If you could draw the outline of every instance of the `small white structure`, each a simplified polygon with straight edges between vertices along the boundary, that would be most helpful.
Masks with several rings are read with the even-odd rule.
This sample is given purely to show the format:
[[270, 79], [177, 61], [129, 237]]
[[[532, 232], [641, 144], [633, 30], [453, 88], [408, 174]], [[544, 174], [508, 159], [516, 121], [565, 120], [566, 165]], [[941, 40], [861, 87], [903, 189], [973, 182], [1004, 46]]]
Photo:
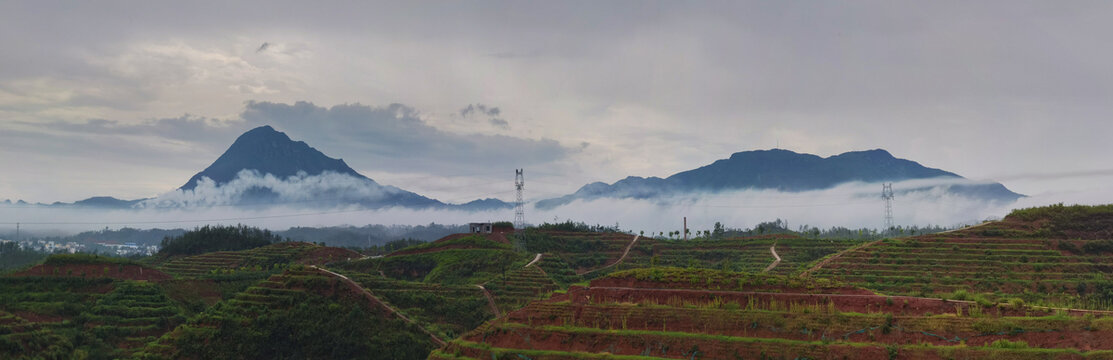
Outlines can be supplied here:
[[485, 223], [469, 223], [469, 233], [481, 233], [488, 234], [492, 233], [492, 223], [487, 222]]

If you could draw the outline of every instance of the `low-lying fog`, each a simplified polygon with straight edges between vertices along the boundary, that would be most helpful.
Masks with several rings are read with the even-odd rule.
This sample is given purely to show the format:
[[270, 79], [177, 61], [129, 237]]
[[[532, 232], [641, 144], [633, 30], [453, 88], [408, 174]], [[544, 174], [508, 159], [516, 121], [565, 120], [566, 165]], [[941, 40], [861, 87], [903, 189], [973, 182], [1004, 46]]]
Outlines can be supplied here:
[[[882, 228], [885, 203], [880, 194], [881, 184], [850, 183], [827, 190], [805, 192], [743, 191], [678, 196], [652, 200], [620, 199], [580, 200], [549, 210], [541, 210], [526, 204], [526, 222], [535, 223], [574, 220], [590, 224], [619, 225], [621, 229], [651, 233], [681, 230], [683, 217], [687, 217], [689, 229], [696, 230], [711, 229], [716, 221], [732, 228], [749, 228], [764, 220], [785, 219], [793, 229], [805, 224], [818, 227]], [[61, 235], [107, 228], [190, 228], [206, 224], [242, 224], [280, 230], [296, 226], [323, 226], [381, 224], [421, 225], [433, 222], [441, 224], [460, 224], [479, 221], [508, 221], [514, 218], [514, 209], [477, 212], [454, 210], [419, 210], [399, 208], [369, 209], [353, 206], [325, 207], [304, 205], [309, 198], [264, 208], [257, 206], [241, 207], [218, 205], [227, 203], [228, 192], [214, 192], [220, 199], [191, 198], [186, 202], [201, 205], [173, 208], [155, 208], [124, 210], [110, 210], [9, 205], [0, 208], [0, 233], [6, 234], [14, 231], [16, 222], [21, 223], [21, 230], [39, 235]], [[1012, 209], [1059, 203], [1099, 204], [1113, 202], [1113, 193], [1105, 191], [1067, 192], [1039, 194], [1011, 203], [988, 202], [945, 194], [938, 187], [927, 190], [912, 190], [945, 183], [919, 180], [895, 183], [896, 198], [893, 202], [894, 224], [906, 226], [956, 226], [1004, 216]]]

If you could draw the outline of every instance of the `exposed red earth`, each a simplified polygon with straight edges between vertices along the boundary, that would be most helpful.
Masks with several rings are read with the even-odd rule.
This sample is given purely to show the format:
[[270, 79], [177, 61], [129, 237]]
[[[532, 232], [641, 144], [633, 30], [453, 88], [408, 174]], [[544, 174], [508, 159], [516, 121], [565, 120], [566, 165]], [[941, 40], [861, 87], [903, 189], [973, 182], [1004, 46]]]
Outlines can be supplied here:
[[59, 277], [104, 278], [127, 280], [160, 281], [170, 280], [171, 276], [158, 270], [138, 265], [124, 264], [109, 264], [75, 264], [53, 265], [36, 265], [27, 270], [15, 273], [14, 276], [36, 276]]

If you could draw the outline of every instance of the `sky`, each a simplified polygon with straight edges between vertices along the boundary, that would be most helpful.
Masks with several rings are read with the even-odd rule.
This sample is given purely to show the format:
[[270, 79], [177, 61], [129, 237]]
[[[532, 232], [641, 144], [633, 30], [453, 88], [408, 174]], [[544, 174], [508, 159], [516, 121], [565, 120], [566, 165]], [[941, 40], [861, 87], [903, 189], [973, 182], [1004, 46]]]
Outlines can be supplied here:
[[999, 181], [1014, 191], [1050, 201], [1112, 202], [1113, 106], [1113, 3], [1102, 1], [1041, 2], [1023, 1], [672, 2], [626, 1], [282, 2], [4, 1], [0, 9], [0, 198], [36, 202], [73, 201], [100, 195], [131, 199], [155, 196], [176, 188], [219, 156], [241, 132], [268, 124], [379, 181], [451, 203], [486, 197], [513, 200], [513, 168], [525, 168], [527, 201], [564, 195], [591, 181], [612, 182], [627, 176], [664, 176], [708, 164], [738, 151], [779, 148], [823, 156], [882, 147], [897, 156], [978, 180]]

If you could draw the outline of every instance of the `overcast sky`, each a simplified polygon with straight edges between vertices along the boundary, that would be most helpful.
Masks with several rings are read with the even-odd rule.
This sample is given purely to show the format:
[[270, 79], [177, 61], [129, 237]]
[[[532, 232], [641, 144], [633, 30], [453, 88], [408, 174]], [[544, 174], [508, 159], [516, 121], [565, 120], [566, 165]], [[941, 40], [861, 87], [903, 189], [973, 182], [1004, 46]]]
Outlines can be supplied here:
[[526, 168], [527, 199], [556, 197], [593, 181], [612, 182], [629, 175], [662, 177], [728, 157], [733, 152], [777, 147], [824, 156], [881, 147], [898, 156], [975, 179], [999, 181], [1025, 195], [1107, 193], [1113, 177], [1113, 1], [888, 1], [838, 2], [740, 1], [719, 2], [384, 2], [99, 2], [4, 1], [0, 10], [0, 197], [38, 202], [73, 201], [100, 194], [126, 198], [150, 197], [175, 188], [213, 161], [241, 132], [267, 123], [380, 181], [452, 203], [490, 196], [511, 200], [514, 168]]

